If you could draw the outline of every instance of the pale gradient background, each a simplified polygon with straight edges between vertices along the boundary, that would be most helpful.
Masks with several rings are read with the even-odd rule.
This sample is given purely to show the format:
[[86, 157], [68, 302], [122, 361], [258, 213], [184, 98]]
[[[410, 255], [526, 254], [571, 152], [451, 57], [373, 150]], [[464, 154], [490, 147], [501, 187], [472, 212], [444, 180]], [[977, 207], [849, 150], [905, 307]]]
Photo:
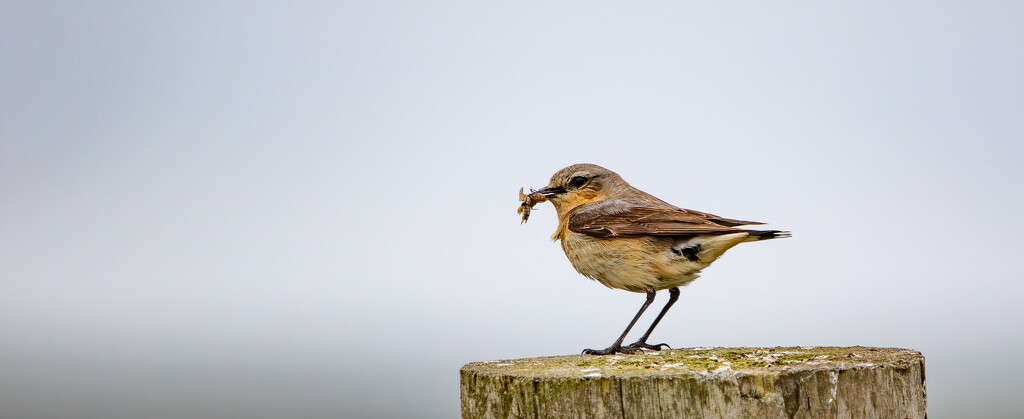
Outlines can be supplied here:
[[678, 346], [865, 345], [915, 348], [925, 353], [931, 417], [1007, 417], [1024, 411], [1018, 388], [1024, 369], [1024, 277], [1021, 215], [1024, 211], [1024, 8], [1021, 2], [872, 2], [827, 6], [814, 2], [696, 6], [665, 2], [294, 2], [0, 2], [0, 418], [106, 418], [457, 417], [459, 366], [472, 361], [574, 353], [610, 343], [642, 302], [642, 295], [609, 290], [576, 274], [550, 236], [555, 212], [545, 203], [524, 226], [515, 213], [517, 189], [542, 186], [554, 171], [574, 162], [595, 162], [617, 171], [634, 185], [681, 206], [793, 230], [794, 238], [744, 245], [731, 251], [689, 288], [652, 339]]

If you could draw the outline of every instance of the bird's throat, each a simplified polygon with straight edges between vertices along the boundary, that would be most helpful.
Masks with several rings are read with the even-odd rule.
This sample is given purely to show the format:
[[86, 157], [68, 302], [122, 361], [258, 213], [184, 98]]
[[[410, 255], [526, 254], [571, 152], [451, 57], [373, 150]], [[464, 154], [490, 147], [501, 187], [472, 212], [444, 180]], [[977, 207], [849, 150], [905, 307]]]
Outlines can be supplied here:
[[568, 229], [569, 220], [574, 212], [582, 206], [594, 202], [600, 201], [608, 198], [608, 195], [594, 191], [586, 190], [567, 196], [561, 196], [549, 200], [555, 207], [557, 214], [559, 223], [557, 229], [550, 239], [555, 240], [560, 240], [564, 238]]

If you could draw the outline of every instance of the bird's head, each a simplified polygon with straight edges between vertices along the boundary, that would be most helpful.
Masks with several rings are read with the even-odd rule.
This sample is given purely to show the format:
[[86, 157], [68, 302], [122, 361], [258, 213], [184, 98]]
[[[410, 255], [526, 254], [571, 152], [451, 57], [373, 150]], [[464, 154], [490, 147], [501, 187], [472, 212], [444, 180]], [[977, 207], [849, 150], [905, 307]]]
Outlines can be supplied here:
[[551, 201], [560, 215], [564, 214], [581, 205], [615, 196], [615, 191], [628, 186], [617, 173], [597, 165], [584, 163], [574, 165], [561, 169], [552, 176], [547, 186], [535, 192]]

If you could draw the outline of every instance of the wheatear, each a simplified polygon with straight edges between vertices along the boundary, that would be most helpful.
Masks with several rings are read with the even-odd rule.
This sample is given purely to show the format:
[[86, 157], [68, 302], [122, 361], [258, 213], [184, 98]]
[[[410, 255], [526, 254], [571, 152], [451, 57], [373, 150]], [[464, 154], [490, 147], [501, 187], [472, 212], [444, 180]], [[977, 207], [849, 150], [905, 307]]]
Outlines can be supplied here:
[[[707, 267], [727, 250], [742, 242], [789, 237], [789, 232], [774, 230], [763, 231], [740, 229], [735, 226], [762, 224], [758, 222], [729, 219], [706, 213], [676, 207], [631, 186], [616, 173], [594, 164], [576, 164], [555, 172], [547, 186], [528, 195], [520, 194], [525, 222], [531, 206], [549, 199], [556, 208], [559, 224], [551, 239], [558, 240], [572, 265], [579, 273], [608, 287], [646, 294], [646, 300], [624, 331], [609, 347], [601, 350], [585, 349], [584, 354], [636, 353], [643, 349], [660, 350], [665, 344], [651, 345], [645, 341], [679, 296], [679, 287], [687, 285], [698, 277], [701, 270]], [[623, 339], [654, 299], [656, 291], [669, 289], [670, 299], [638, 342], [622, 346]]]

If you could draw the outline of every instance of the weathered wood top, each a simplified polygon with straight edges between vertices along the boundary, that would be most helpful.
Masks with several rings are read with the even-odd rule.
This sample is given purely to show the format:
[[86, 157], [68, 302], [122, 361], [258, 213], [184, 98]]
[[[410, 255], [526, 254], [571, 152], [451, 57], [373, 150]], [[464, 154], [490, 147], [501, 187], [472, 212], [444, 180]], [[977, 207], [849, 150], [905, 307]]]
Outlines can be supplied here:
[[918, 351], [890, 348], [846, 347], [777, 347], [773, 348], [694, 348], [611, 356], [573, 355], [471, 363], [461, 369], [462, 417], [469, 418], [552, 418], [745, 417], [771, 418], [874, 417], [919, 418], [927, 415], [924, 358]]
[[741, 347], [737, 348], [686, 348], [639, 354], [603, 356], [587, 355], [558, 356], [469, 363], [462, 370], [487, 375], [497, 375], [521, 377], [565, 377], [638, 376], [656, 375], [661, 376], [684, 375], [710, 376], [719, 375], [774, 375], [778, 373], [808, 370], [840, 370], [854, 368], [865, 368], [883, 365], [900, 367], [924, 361], [924, 357], [917, 351], [895, 348], [847, 347], [784, 347], [762, 348]]

